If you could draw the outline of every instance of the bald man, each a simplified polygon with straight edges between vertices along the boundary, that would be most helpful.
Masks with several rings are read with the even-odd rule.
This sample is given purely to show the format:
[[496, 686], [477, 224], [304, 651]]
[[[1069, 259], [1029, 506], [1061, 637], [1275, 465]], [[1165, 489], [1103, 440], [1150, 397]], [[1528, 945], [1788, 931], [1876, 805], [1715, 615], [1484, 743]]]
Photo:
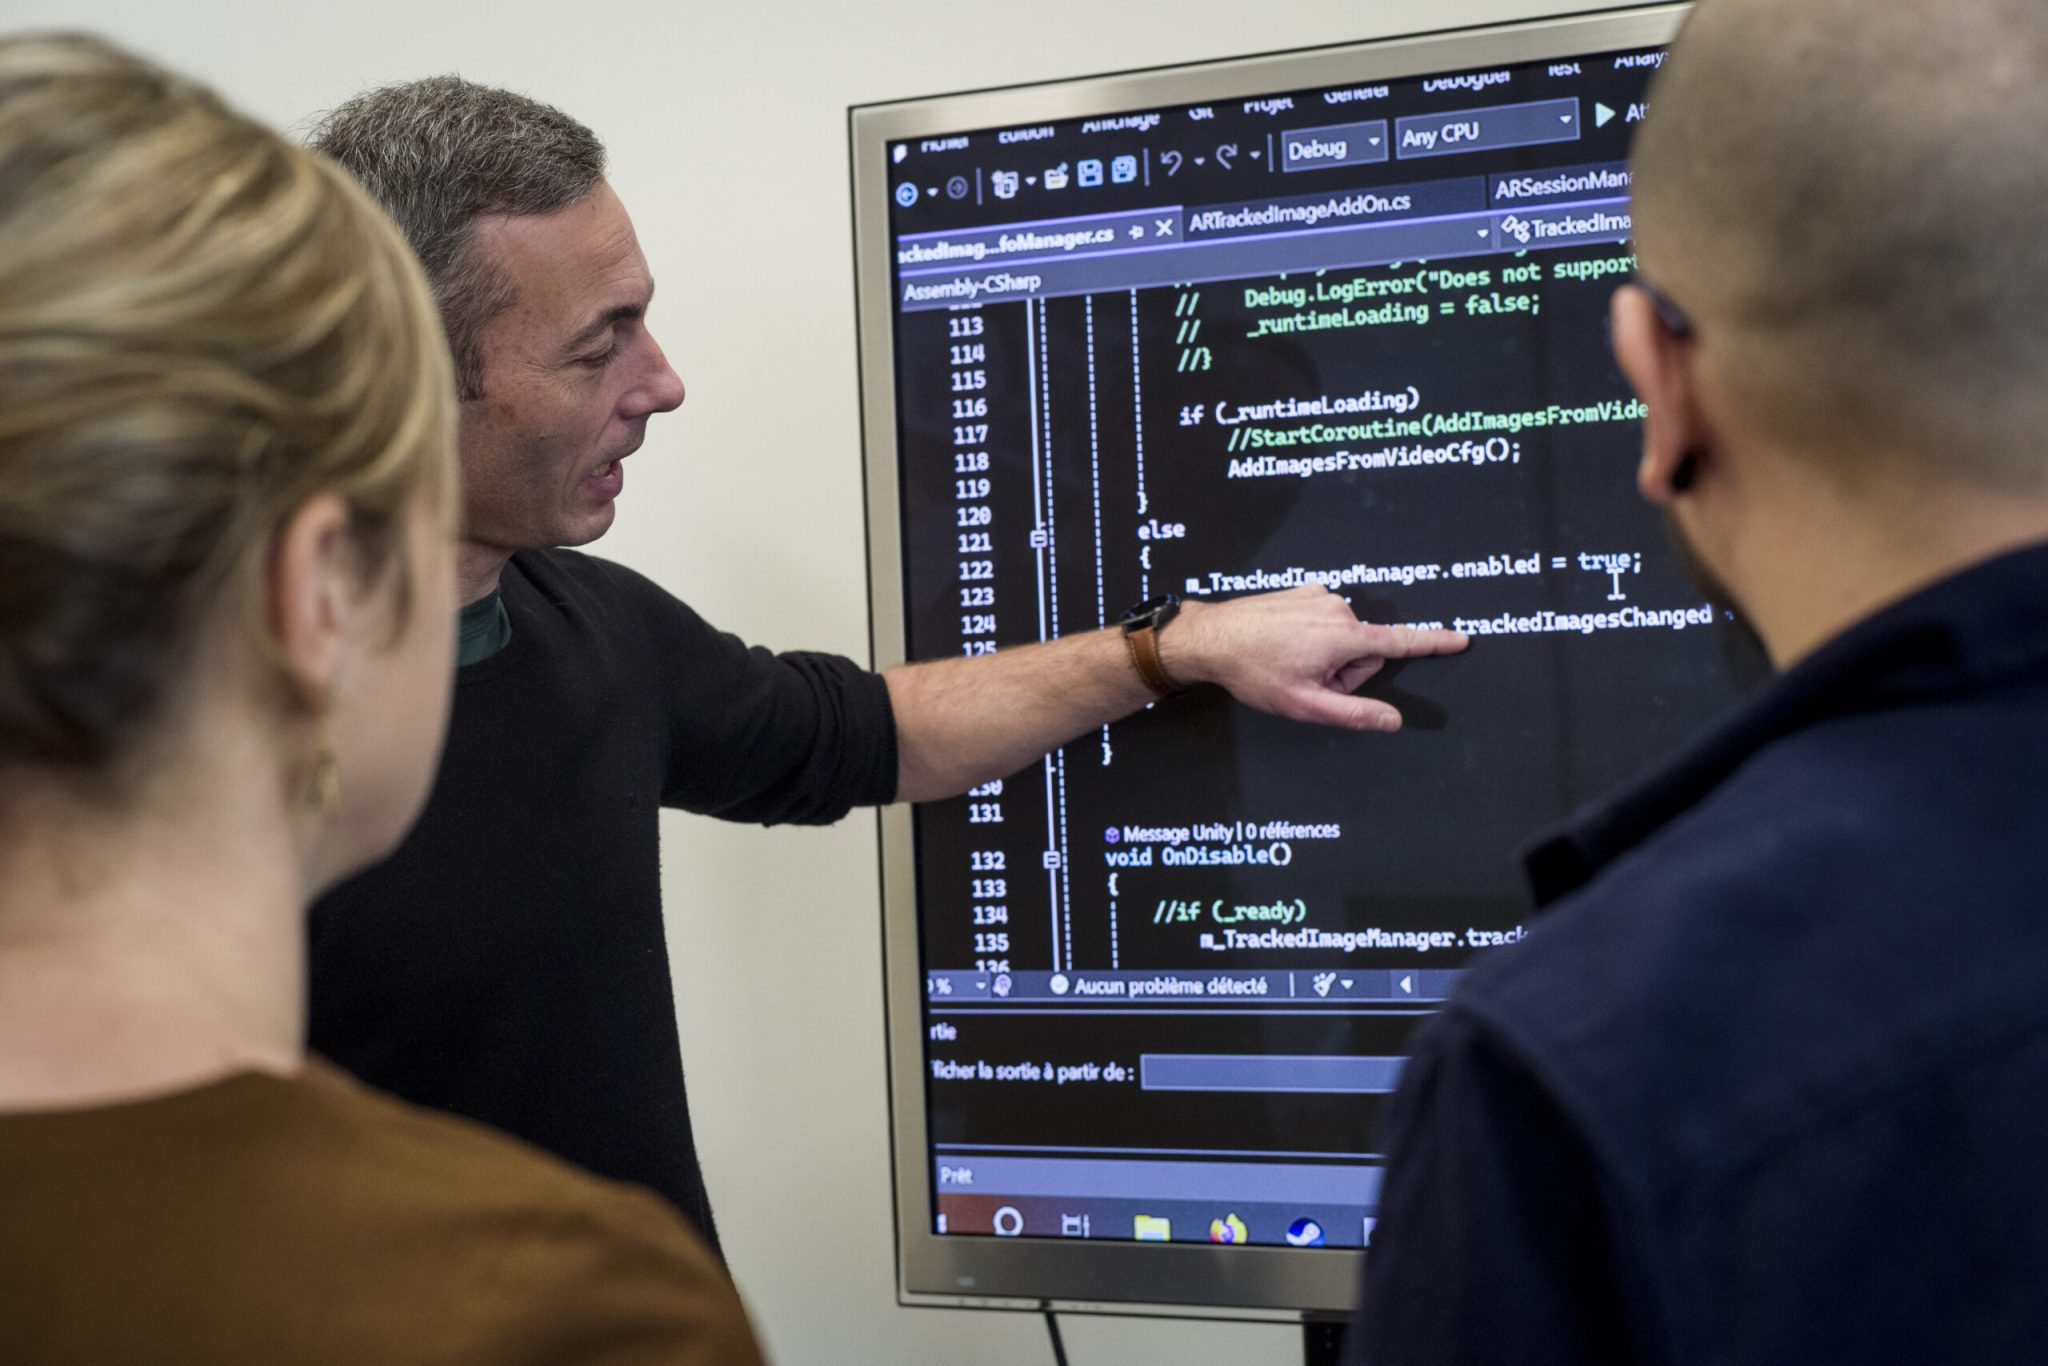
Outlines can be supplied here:
[[1539, 915], [1528, 942], [1476, 966], [1444, 1013], [1421, 1033], [1392, 1118], [1388, 1179], [1349, 1353], [1354, 1363], [1833, 1362], [2037, 1362], [2048, 1357], [2048, 327], [2048, 15], [2035, 0], [1703, 0], [1653, 90], [1634, 165], [1640, 284], [1620, 290], [1612, 309], [1616, 356], [1649, 410], [1638, 477], [1703, 572], [1752, 624], [1781, 673], [1760, 698], [1666, 770], [1594, 811], [1530, 856]]

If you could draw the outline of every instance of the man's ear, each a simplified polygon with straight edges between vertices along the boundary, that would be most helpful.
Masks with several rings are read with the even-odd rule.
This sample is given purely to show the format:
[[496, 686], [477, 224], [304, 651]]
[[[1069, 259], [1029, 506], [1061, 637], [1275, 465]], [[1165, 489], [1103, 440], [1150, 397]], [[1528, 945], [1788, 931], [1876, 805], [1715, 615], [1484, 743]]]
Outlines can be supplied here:
[[1643, 448], [1638, 470], [1638, 487], [1647, 500], [1662, 507], [1691, 488], [1711, 462], [1714, 442], [1698, 406], [1694, 349], [1663, 325], [1648, 294], [1629, 284], [1617, 290], [1610, 305], [1614, 355], [1624, 375], [1648, 411], [1643, 427]]
[[329, 695], [344, 666], [351, 609], [359, 596], [347, 506], [338, 497], [323, 494], [312, 498], [295, 510], [276, 533], [267, 573], [268, 623], [294, 691], [309, 705], [320, 705]]

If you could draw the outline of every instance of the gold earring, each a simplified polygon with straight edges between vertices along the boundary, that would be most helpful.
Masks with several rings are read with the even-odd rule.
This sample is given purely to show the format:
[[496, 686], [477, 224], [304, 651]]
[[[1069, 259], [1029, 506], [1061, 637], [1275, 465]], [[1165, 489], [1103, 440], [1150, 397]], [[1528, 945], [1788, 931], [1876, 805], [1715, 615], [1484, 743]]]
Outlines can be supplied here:
[[316, 747], [312, 780], [307, 796], [307, 805], [317, 810], [322, 819], [330, 819], [338, 812], [339, 802], [338, 764], [333, 744], [323, 734]]

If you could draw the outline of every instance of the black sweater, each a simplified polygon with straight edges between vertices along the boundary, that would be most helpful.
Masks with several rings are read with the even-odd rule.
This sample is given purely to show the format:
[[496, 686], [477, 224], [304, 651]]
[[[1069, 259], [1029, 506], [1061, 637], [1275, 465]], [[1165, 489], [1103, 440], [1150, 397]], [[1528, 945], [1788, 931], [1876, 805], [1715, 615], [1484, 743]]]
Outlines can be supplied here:
[[749, 649], [638, 574], [567, 550], [516, 554], [501, 577], [513, 638], [502, 652], [459, 671], [448, 739], [433, 794], [416, 828], [389, 860], [335, 889], [312, 912], [311, 1047], [360, 1077], [412, 1101], [476, 1119], [528, 1140], [600, 1175], [646, 1185], [665, 1196], [717, 1244], [687, 1111], [660, 902], [657, 808], [664, 805], [746, 822], [823, 824], [893, 796], [897, 764], [894, 726], [882, 680], [839, 657]]

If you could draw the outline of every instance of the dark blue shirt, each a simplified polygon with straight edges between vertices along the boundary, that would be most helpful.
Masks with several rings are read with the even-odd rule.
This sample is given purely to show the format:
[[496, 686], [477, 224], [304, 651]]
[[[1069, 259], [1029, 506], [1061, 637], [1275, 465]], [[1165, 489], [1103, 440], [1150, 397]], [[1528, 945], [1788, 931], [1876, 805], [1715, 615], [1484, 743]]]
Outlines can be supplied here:
[[1541, 914], [1527, 941], [1474, 964], [1446, 1010], [1422, 1030], [1390, 1122], [1390, 1168], [1348, 1357], [1358, 1363], [2038, 1362], [2048, 1359], [2048, 548], [2038, 546], [1972, 568], [1862, 621], [1783, 675], [1751, 706], [1656, 777], [1585, 815], [1528, 859]]

